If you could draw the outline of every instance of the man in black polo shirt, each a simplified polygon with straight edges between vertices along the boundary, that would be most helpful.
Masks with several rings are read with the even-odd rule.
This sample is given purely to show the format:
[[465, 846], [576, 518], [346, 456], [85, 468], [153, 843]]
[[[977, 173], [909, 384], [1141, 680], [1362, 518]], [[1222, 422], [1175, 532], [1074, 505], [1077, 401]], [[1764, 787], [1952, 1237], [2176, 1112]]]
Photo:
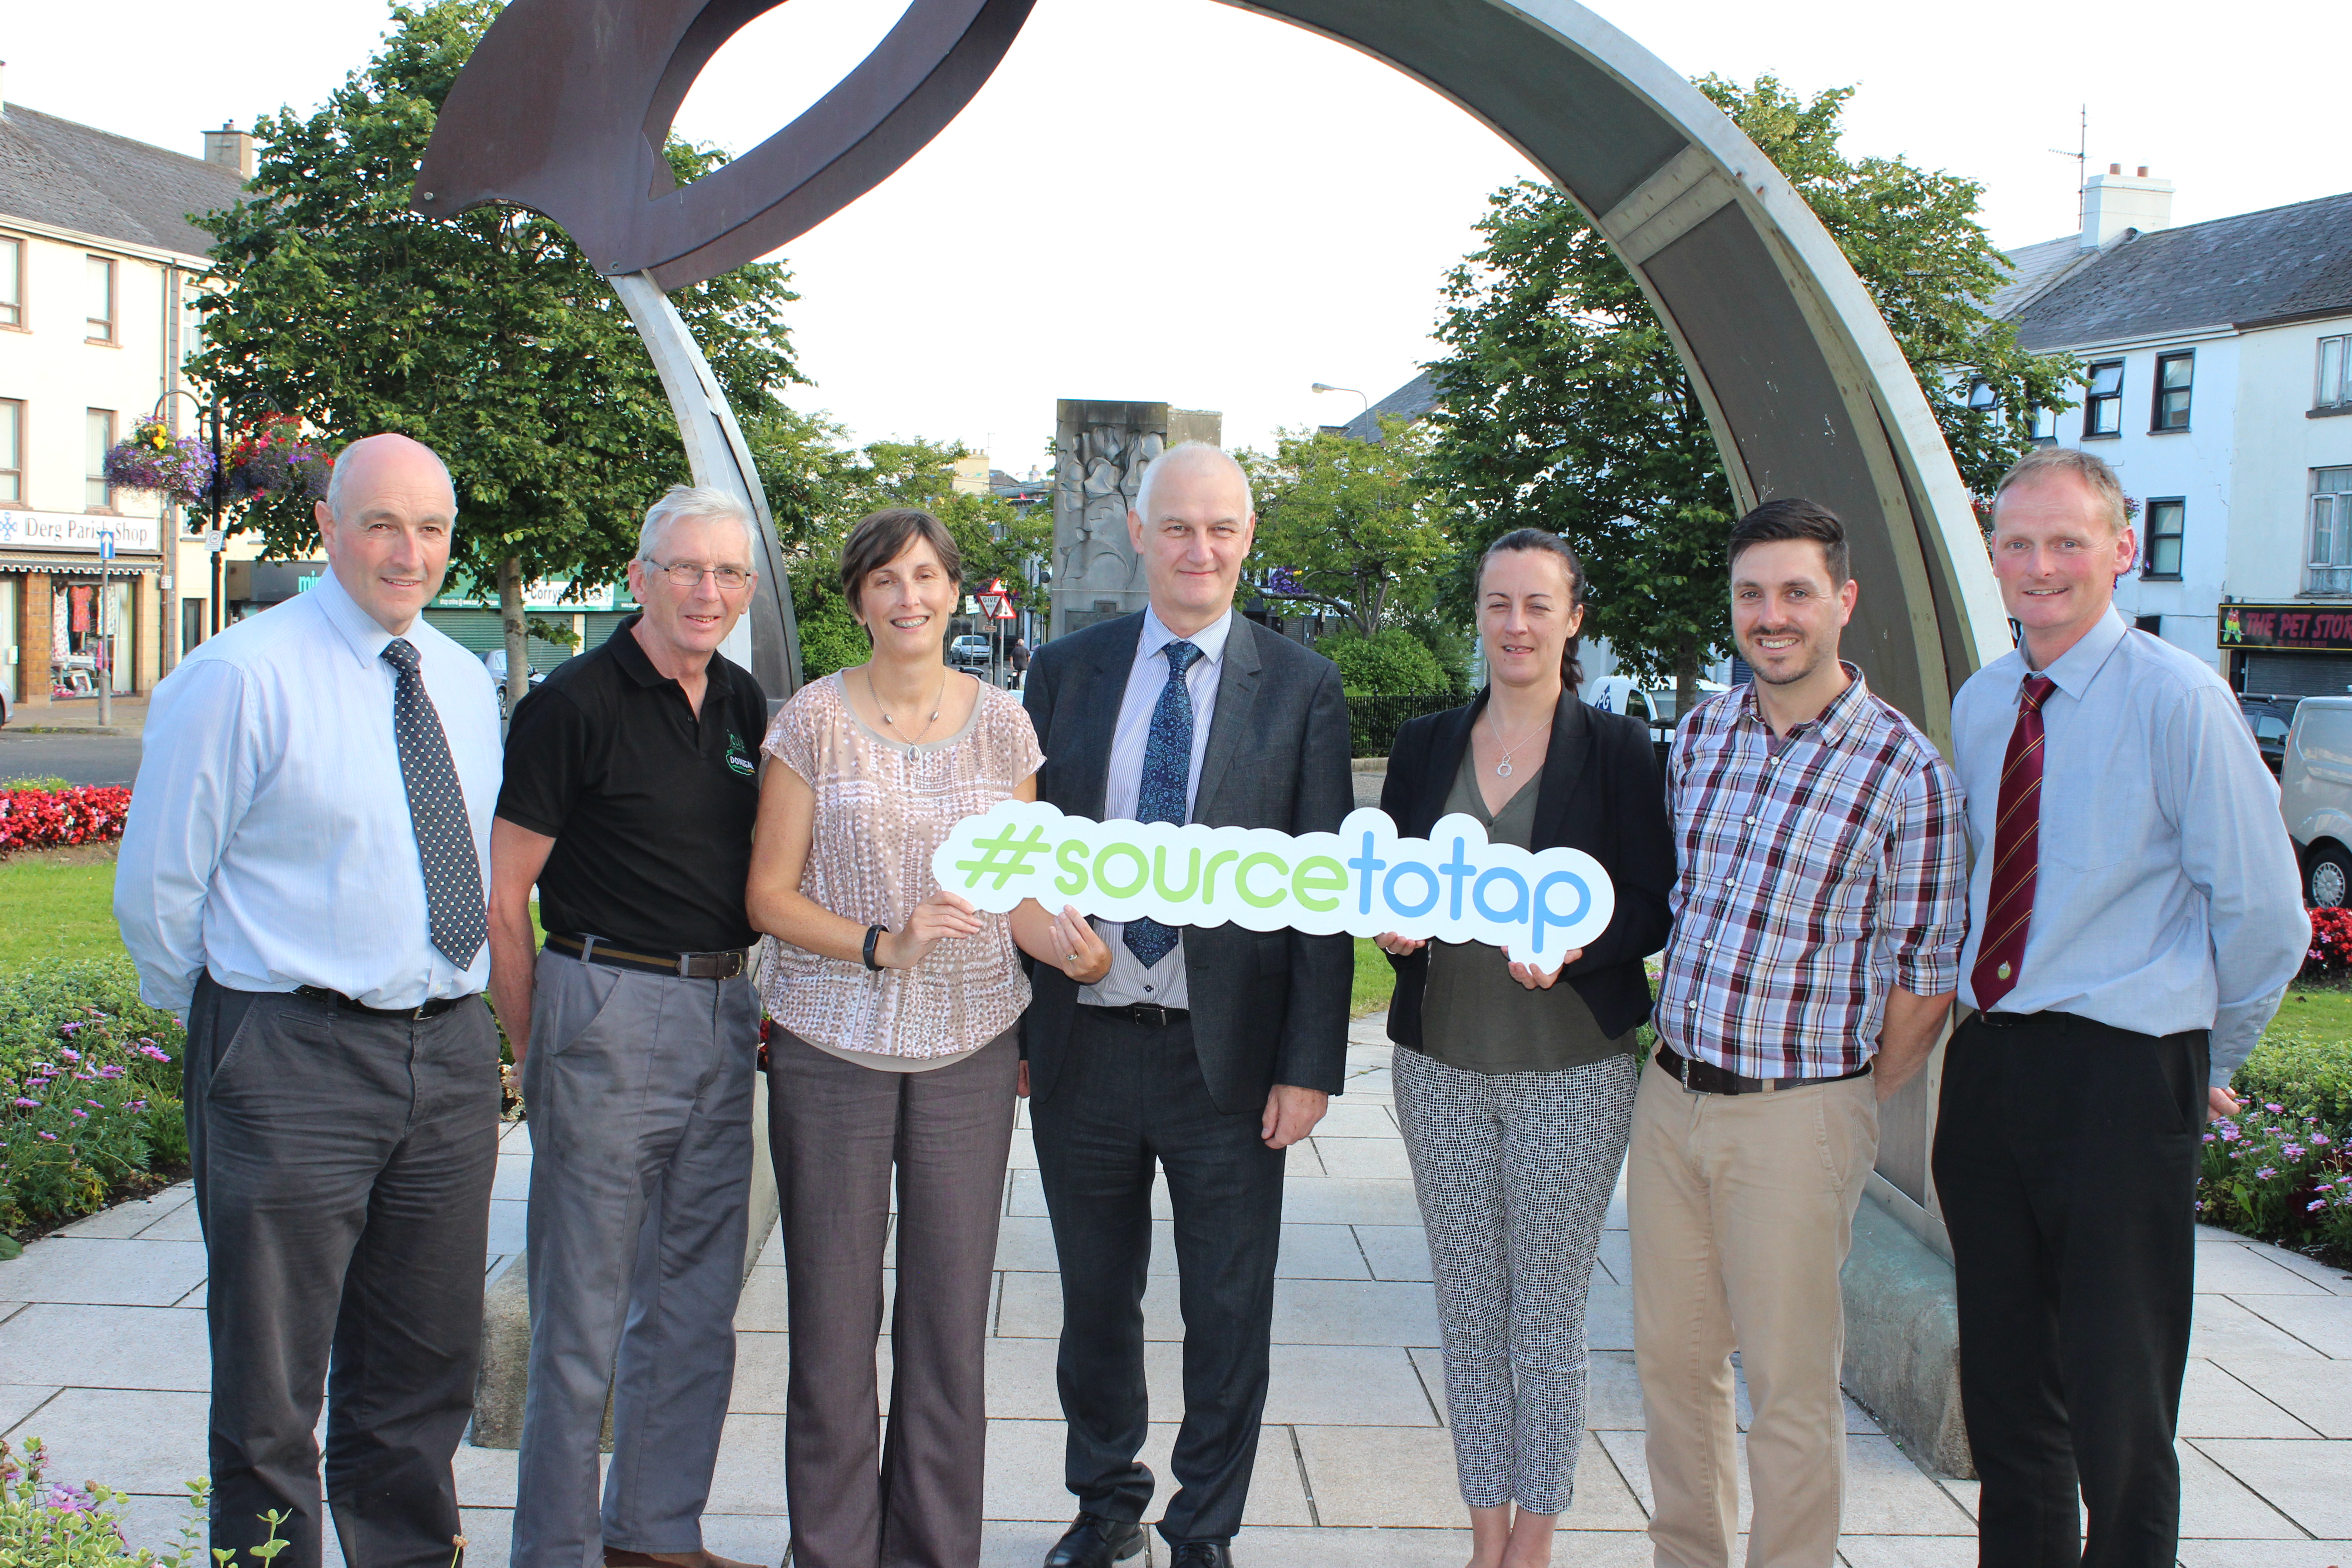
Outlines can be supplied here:
[[[491, 843], [491, 994], [521, 1066], [533, 1149], [527, 1249], [532, 1334], [510, 1561], [515, 1568], [579, 1568], [601, 1555], [611, 1568], [737, 1568], [704, 1551], [700, 1526], [731, 1384], [734, 1314], [744, 1253], [759, 1007], [743, 952], [754, 939], [744, 907], [766, 700], [751, 675], [716, 652], [745, 608], [753, 583], [751, 520], [723, 492], [674, 487], [646, 513], [628, 584], [644, 609], [600, 647], [562, 665], [515, 710]], [[598, 1524], [598, 1450], [609, 1380], [615, 1446]], [[534, 959], [528, 900], [536, 883], [548, 941]]]

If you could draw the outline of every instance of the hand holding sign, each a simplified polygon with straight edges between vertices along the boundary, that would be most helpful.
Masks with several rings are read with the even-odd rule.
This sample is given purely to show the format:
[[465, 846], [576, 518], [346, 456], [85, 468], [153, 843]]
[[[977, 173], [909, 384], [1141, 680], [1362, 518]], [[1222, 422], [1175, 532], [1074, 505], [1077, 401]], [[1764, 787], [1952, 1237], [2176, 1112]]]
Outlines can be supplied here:
[[1485, 829], [1467, 815], [1441, 817], [1427, 839], [1402, 839], [1385, 813], [1360, 808], [1333, 834], [1286, 835], [1273, 830], [1074, 818], [1044, 803], [1008, 801], [960, 823], [934, 853], [931, 869], [940, 885], [987, 910], [1007, 912], [1026, 898], [1121, 922], [1147, 917], [1173, 926], [1235, 923], [1256, 931], [1290, 928], [1318, 934], [1400, 935], [1495, 944], [1516, 962], [1550, 972], [1605, 931], [1614, 911], [1613, 889], [1601, 864], [1581, 851], [1556, 847], [1536, 852], [1488, 842]]

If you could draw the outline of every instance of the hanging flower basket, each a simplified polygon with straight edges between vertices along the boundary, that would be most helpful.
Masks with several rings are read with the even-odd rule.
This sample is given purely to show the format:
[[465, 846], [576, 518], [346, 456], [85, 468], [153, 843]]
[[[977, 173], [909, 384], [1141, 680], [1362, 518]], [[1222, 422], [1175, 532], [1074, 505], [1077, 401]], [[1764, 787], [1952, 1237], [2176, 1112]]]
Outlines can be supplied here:
[[158, 493], [182, 506], [200, 506], [208, 495], [216, 461], [212, 448], [194, 434], [173, 438], [163, 423], [149, 421], [142, 424], [129, 437], [107, 450], [103, 472], [109, 484], [131, 489]]
[[291, 492], [311, 500], [324, 500], [333, 462], [321, 448], [300, 434], [299, 421], [291, 416], [271, 415], [251, 423], [227, 453], [226, 488], [233, 502], [256, 500], [274, 492]]

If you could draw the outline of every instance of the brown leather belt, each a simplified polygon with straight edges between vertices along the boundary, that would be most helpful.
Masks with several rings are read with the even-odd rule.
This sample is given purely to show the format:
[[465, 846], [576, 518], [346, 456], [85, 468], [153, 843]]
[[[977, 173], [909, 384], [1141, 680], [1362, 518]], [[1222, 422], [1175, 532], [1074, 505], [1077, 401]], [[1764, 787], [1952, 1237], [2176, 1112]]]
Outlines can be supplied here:
[[744, 973], [747, 956], [742, 949], [718, 952], [647, 954], [613, 947], [593, 937], [552, 932], [546, 937], [545, 947], [592, 963], [630, 971], [691, 978], [728, 979]]
[[1871, 1073], [1873, 1064], [1867, 1063], [1853, 1071], [1837, 1075], [1766, 1079], [1740, 1076], [1715, 1065], [1687, 1058], [1660, 1040], [1654, 1053], [1660, 1065], [1688, 1090], [1728, 1096], [1764, 1093], [1846, 1080]]

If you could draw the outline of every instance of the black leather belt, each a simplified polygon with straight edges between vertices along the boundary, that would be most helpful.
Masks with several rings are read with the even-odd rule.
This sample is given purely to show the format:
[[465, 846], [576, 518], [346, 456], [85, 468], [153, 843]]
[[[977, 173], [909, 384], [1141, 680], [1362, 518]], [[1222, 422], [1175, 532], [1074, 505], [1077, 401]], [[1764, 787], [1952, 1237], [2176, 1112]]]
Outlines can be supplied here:
[[545, 947], [592, 963], [625, 970], [688, 978], [730, 978], [745, 973], [746, 956], [744, 950], [647, 954], [614, 947], [594, 937], [552, 932], [546, 937]]
[[340, 1009], [368, 1016], [413, 1021], [429, 1019], [442, 1016], [457, 1006], [463, 998], [444, 998], [432, 1000], [415, 1007], [389, 1009], [364, 1005], [340, 993], [322, 987], [305, 985], [296, 987], [295, 994], [311, 1000], [325, 1002]]
[[1156, 1004], [1138, 1003], [1116, 1006], [1087, 1005], [1088, 1010], [1097, 1014], [1156, 1026], [1163, 1026], [1190, 1020], [1189, 1009], [1166, 1007]]
[[1867, 1063], [1853, 1071], [1836, 1075], [1766, 1079], [1745, 1077], [1707, 1063], [1686, 1058], [1662, 1041], [1655, 1046], [1654, 1056], [1661, 1066], [1688, 1090], [1722, 1095], [1757, 1094], [1843, 1081], [1869, 1074], [1873, 1064]]
[[2036, 1014], [1992, 1013], [1979, 1012], [1974, 1016], [1988, 1027], [2000, 1029], [2020, 1027], [2043, 1016]]

